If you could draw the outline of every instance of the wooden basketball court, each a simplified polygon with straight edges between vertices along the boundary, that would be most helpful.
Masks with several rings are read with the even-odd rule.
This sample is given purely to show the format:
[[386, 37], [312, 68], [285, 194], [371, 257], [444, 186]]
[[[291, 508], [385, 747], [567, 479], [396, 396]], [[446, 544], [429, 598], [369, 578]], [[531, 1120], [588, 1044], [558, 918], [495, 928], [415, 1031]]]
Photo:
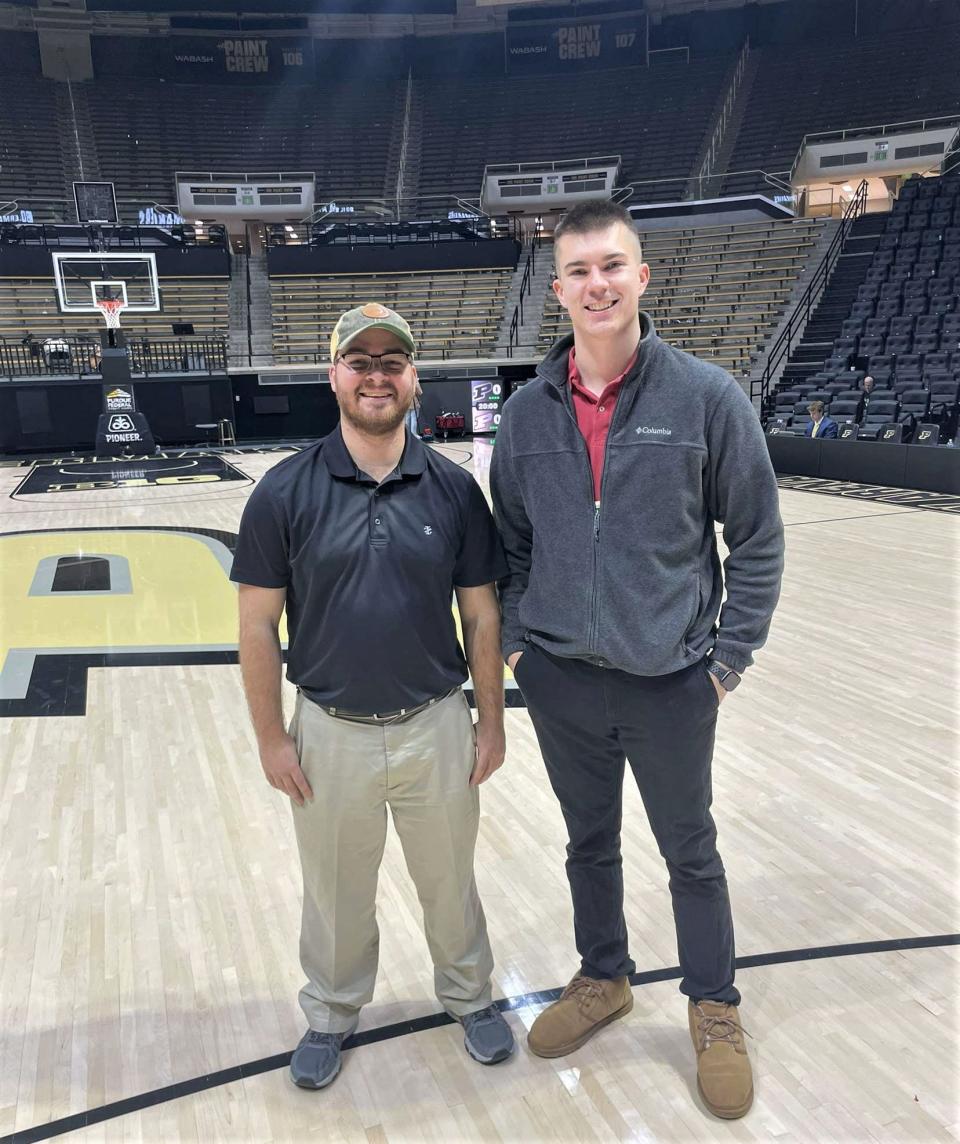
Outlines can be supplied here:
[[[262, 780], [235, 660], [235, 596], [223, 564], [252, 485], [284, 452], [225, 454], [241, 477], [222, 481], [210, 471], [114, 478], [98, 473], [93, 487], [13, 493], [28, 470], [0, 467], [0, 839], [0, 1138], [28, 1141], [65, 1133], [77, 1141], [613, 1141], [951, 1141], [960, 1135], [957, 1005], [958, 562], [960, 519], [954, 512], [783, 488], [781, 496], [788, 546], [783, 596], [766, 650], [721, 711], [714, 775], [715, 809], [737, 927], [743, 1009], [757, 1080], [756, 1105], [743, 1122], [717, 1122], [698, 1101], [665, 874], [634, 786], [626, 783], [624, 817], [626, 908], [637, 972], [634, 1012], [565, 1060], [545, 1061], [526, 1052], [523, 1031], [576, 968], [561, 822], [524, 708], [507, 711], [508, 762], [483, 789], [477, 872], [496, 960], [495, 987], [520, 1043], [513, 1061], [485, 1069], [466, 1057], [459, 1028], [438, 1016], [416, 895], [391, 835], [380, 878], [381, 967], [378, 988], [336, 1084], [320, 1094], [295, 1089], [284, 1061], [300, 1037], [299, 866], [287, 802]], [[129, 572], [129, 590], [110, 609], [58, 559], [84, 552]], [[486, 482], [491, 447], [479, 442], [440, 447]]]

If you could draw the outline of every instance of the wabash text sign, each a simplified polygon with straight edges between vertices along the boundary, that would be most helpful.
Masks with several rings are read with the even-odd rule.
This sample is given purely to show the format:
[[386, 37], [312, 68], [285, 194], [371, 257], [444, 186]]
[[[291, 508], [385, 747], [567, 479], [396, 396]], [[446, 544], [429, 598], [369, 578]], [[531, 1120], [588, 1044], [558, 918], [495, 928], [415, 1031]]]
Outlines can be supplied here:
[[638, 66], [646, 64], [646, 16], [641, 12], [611, 16], [509, 25], [505, 30], [505, 52], [507, 74], [552, 73], [557, 74], [577, 71]]

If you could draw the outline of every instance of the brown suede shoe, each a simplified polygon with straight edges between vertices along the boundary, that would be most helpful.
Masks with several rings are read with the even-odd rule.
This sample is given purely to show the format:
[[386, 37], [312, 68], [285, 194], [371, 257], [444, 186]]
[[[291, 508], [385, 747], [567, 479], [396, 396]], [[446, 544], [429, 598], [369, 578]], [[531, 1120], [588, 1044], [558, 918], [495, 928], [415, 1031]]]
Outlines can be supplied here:
[[690, 1033], [697, 1055], [698, 1089], [709, 1111], [719, 1118], [732, 1119], [743, 1117], [751, 1106], [754, 1093], [751, 1067], [744, 1039], [747, 1035], [740, 1024], [738, 1009], [735, 1005], [702, 1000], [697, 1003], [690, 1002], [688, 1008]]
[[630, 1012], [633, 1006], [633, 995], [627, 977], [608, 980], [598, 980], [583, 976], [578, 973], [564, 990], [559, 1000], [552, 1004], [539, 1015], [528, 1033], [527, 1044], [531, 1051], [538, 1056], [551, 1058], [565, 1055], [579, 1048], [603, 1027]]

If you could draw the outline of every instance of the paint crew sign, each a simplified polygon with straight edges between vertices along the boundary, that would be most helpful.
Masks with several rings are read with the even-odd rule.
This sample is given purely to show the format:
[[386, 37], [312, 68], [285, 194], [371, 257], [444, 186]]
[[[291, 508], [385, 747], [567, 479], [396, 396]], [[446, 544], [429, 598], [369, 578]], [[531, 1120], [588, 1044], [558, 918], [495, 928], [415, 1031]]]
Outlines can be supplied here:
[[646, 16], [641, 12], [559, 21], [518, 22], [505, 28], [505, 66], [508, 74], [550, 73], [561, 74], [573, 71], [640, 66], [646, 64]]
[[173, 37], [173, 72], [179, 78], [233, 79], [242, 82], [312, 82], [314, 75], [313, 41], [308, 38], [237, 36], [216, 40], [197, 37]]

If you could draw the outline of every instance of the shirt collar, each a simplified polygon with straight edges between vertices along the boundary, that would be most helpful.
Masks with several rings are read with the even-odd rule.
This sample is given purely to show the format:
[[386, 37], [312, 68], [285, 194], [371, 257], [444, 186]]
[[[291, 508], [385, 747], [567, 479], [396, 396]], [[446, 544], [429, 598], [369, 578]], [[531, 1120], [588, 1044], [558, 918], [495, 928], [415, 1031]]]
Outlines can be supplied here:
[[[340, 478], [358, 480], [359, 475], [357, 467], [344, 442], [339, 423], [335, 430], [324, 439], [321, 454], [331, 474]], [[420, 440], [414, 437], [407, 430], [404, 450], [396, 471], [397, 475], [403, 479], [419, 476], [427, 469], [426, 448]]]
[[[551, 348], [536, 369], [537, 374], [561, 390], [569, 388], [569, 351], [574, 345], [574, 336], [572, 332], [557, 341]], [[640, 311], [641, 337], [637, 350], [637, 356], [624, 381], [631, 381], [640, 376], [656, 352], [660, 342], [652, 318], [645, 311]]]
[[632, 369], [637, 359], [639, 352], [639, 346], [622, 372], [610, 381], [606, 382], [600, 395], [595, 394], [584, 386], [575, 356], [575, 347], [571, 347], [568, 358], [568, 380], [571, 388], [595, 403], [599, 401], [602, 396], [612, 389], [618, 389], [622, 384], [626, 376]]

